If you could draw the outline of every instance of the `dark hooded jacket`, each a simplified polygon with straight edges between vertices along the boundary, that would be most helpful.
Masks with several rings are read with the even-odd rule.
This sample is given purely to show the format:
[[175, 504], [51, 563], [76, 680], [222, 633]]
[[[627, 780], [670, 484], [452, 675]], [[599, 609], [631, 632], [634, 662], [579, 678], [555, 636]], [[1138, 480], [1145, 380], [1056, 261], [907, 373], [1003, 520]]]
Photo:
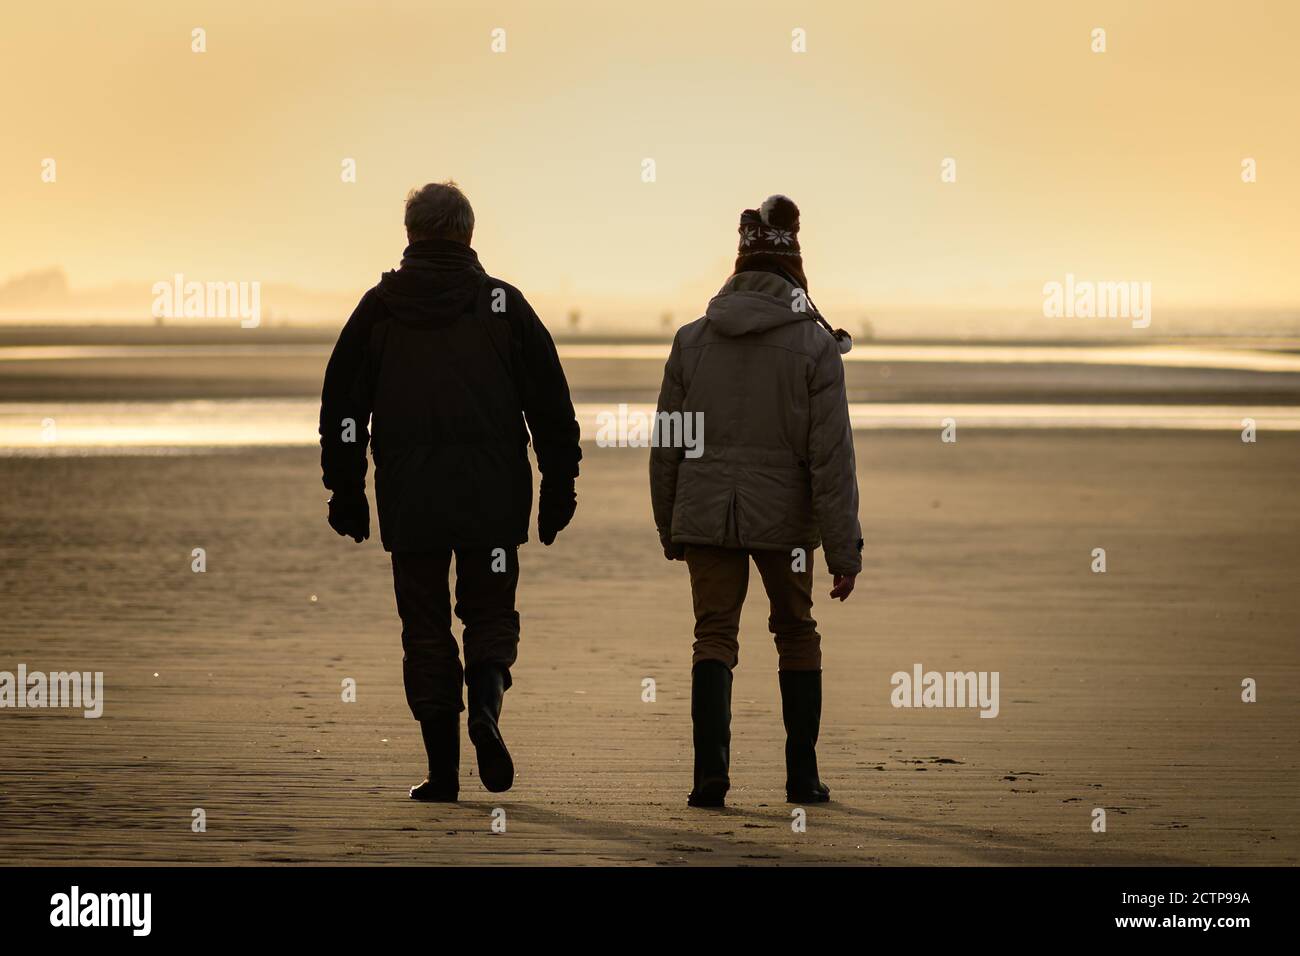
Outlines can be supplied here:
[[325, 373], [320, 419], [323, 483], [338, 492], [365, 489], [367, 443], [375, 463], [375, 484], [381, 541], [387, 551], [417, 551], [451, 547], [509, 547], [527, 542], [532, 500], [532, 473], [527, 453], [530, 434], [543, 480], [562, 483], [576, 477], [581, 456], [578, 426], [564, 374], [549, 333], [522, 294], [512, 286], [487, 275], [470, 247], [447, 240], [420, 240], [407, 247], [399, 270], [384, 273], [379, 284], [366, 293], [341, 332]]
[[700, 414], [700, 455], [691, 458], [681, 447], [652, 447], [650, 464], [651, 496], [655, 520], [663, 545], [700, 544], [749, 549], [812, 549], [824, 543], [827, 567], [833, 574], [857, 574], [861, 569], [861, 538], [853, 442], [846, 394], [843, 362], [835, 338], [806, 312], [794, 308], [796, 288], [779, 276], [759, 271], [734, 274], [709, 304], [705, 316], [679, 329], [666, 364], [657, 413]]

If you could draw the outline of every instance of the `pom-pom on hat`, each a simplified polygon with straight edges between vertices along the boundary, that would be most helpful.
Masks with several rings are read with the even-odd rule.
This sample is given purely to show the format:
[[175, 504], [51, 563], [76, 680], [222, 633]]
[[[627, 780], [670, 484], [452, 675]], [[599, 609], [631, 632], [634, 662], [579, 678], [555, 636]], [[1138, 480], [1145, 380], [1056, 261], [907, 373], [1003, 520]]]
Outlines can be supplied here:
[[742, 212], [739, 223], [739, 255], [766, 254], [800, 256], [800, 247], [798, 242], [799, 220], [799, 209], [793, 201], [784, 195], [776, 194], [767, 198], [758, 209], [747, 209]]

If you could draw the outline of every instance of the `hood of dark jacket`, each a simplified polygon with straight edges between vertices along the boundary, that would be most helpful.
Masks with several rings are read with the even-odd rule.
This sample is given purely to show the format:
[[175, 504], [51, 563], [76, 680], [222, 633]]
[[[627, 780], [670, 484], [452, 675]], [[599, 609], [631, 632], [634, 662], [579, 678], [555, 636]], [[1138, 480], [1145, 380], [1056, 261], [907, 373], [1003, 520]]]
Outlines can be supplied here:
[[734, 337], [767, 330], [795, 322], [811, 320], [810, 312], [793, 309], [795, 286], [773, 273], [759, 271], [738, 273], [730, 277], [709, 303], [705, 315], [706, 320], [714, 330], [725, 336]]
[[472, 306], [485, 275], [476, 253], [469, 246], [450, 240], [432, 239], [413, 242], [405, 249], [399, 269], [383, 273], [378, 288], [379, 296], [396, 320], [409, 324], [445, 321], [459, 315]]

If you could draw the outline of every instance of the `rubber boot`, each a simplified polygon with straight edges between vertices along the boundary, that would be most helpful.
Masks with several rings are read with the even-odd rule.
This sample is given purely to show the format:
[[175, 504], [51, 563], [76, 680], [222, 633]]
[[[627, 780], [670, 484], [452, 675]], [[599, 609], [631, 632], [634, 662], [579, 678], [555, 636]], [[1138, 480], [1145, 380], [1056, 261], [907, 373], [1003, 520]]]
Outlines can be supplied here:
[[489, 664], [476, 666], [465, 673], [468, 692], [468, 734], [476, 750], [480, 779], [487, 790], [494, 793], [508, 791], [513, 784], [514, 766], [509, 752], [502, 738], [498, 724], [507, 682], [506, 670], [498, 665]]
[[830, 800], [830, 791], [819, 779], [815, 749], [819, 732], [822, 698], [822, 675], [819, 671], [783, 671], [779, 673], [783, 720], [786, 731], [786, 781], [787, 803], [825, 803]]
[[724, 806], [724, 798], [730, 787], [729, 774], [732, 670], [720, 662], [706, 660], [696, 664], [692, 671], [691, 711], [693, 728], [694, 762], [694, 787], [688, 798], [688, 806], [714, 808]]
[[459, 742], [460, 716], [458, 712], [450, 711], [419, 722], [428, 760], [428, 776], [424, 782], [410, 789], [411, 799], [431, 802], [455, 802], [458, 798]]

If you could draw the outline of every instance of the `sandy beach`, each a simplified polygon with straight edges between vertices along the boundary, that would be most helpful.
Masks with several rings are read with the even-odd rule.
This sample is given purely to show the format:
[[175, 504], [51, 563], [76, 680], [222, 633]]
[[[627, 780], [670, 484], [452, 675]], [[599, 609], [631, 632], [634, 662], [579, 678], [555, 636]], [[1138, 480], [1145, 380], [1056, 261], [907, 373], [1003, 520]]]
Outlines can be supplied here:
[[[469, 928], [481, 946], [499, 921], [535, 940], [615, 940], [647, 924], [658, 940], [828, 939], [900, 939], [909, 952], [1160, 930], [1161, 941], [1290, 927], [1300, 866], [1300, 92], [1300, 3], [1142, 2], [713, 3], [453, 3], [10, 4], [6, 6], [0, 257], [0, 924], [9, 939], [238, 941], [406, 946]], [[779, 895], [801, 904], [793, 919], [753, 904]], [[558, 899], [575, 898], [577, 919], [556, 918]]]
[[[418, 805], [405, 796], [422, 772], [418, 732], [404, 705], [389, 563], [375, 539], [358, 548], [327, 528], [315, 451], [306, 447], [137, 456], [2, 457], [0, 669], [104, 671], [104, 716], [93, 721], [71, 711], [0, 711], [0, 849], [9, 863], [793, 864], [1294, 864], [1300, 861], [1300, 767], [1296, 568], [1300, 566], [1299, 434], [1267, 434], [1247, 445], [1233, 432], [965, 430], [955, 445], [920, 430], [856, 434], [867, 566], [848, 604], [817, 603], [826, 656], [826, 706], [819, 757], [835, 802], [807, 809], [807, 832], [793, 832], [784, 794], [776, 664], [760, 588], [752, 582], [736, 679], [731, 806], [725, 812], [689, 810], [691, 617], [685, 567], [661, 558], [648, 509], [645, 449], [585, 446], [577, 519], [553, 548], [523, 547], [521, 656], [502, 722], [519, 770], [514, 790], [495, 797], [481, 788], [465, 745], [459, 806]], [[1000, 713], [891, 707], [891, 673], [924, 668], [1000, 672]], [[1107, 573], [1090, 572], [1092, 548], [1107, 549]], [[1258, 703], [1241, 702], [1242, 679], [1257, 681]], [[207, 549], [207, 572], [190, 571], [193, 548]], [[193, 809], [206, 811], [207, 832], [191, 832]], [[357, 681], [356, 703], [340, 699], [346, 677]], [[1096, 807], [1106, 809], [1107, 832], [1091, 831]], [[503, 808], [506, 832], [492, 832], [493, 809]], [[655, 700], [643, 701], [644, 679], [655, 681]]]

